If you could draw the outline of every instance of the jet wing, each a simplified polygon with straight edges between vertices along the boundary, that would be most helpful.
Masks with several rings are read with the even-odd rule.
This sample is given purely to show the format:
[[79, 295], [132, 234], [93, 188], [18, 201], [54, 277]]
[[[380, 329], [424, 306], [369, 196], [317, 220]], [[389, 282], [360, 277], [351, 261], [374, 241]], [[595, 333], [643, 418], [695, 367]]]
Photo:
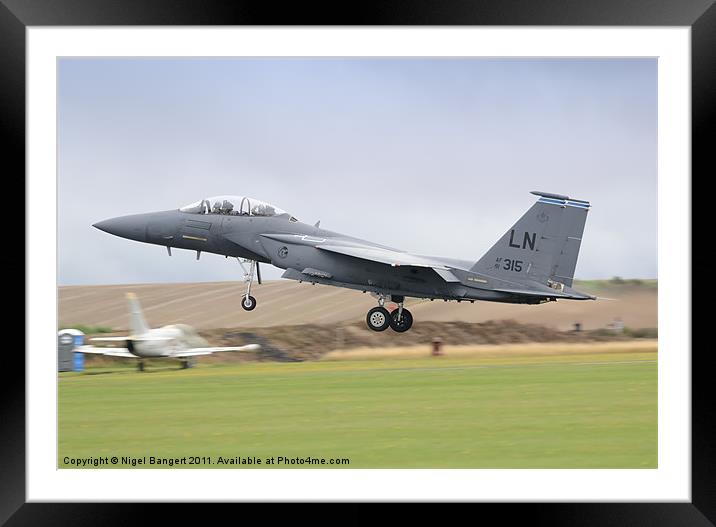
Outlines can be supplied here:
[[128, 349], [124, 348], [96, 347], [87, 345], [83, 345], [85, 346], [80, 346], [75, 350], [82, 353], [99, 354], [109, 356], [121, 357], [126, 358], [136, 358], [138, 357], [130, 353]]
[[450, 272], [450, 268], [440, 261], [387, 247], [374, 245], [355, 239], [346, 240], [335, 238], [315, 237], [306, 235], [262, 234], [263, 237], [276, 241], [287, 243], [312, 246], [319, 250], [397, 267], [401, 266], [412, 267], [432, 268], [447, 282], [457, 282], [460, 280]]
[[216, 347], [194, 348], [178, 352], [172, 355], [174, 357], [190, 357], [204, 355], [208, 355], [216, 352], [237, 351], [256, 351], [260, 350], [260, 345], [256, 344], [250, 344], [245, 346], [233, 347]]
[[496, 288], [494, 291], [509, 293], [527, 296], [549, 297], [578, 300], [595, 300], [596, 297], [574, 291], [566, 292], [561, 292], [557, 290], [542, 291], [526, 289], [500, 288]]
[[173, 337], [157, 336], [137, 336], [133, 337], [127, 336], [118, 336], [114, 337], [94, 337], [89, 340], [95, 341], [118, 342], [122, 342], [126, 341], [131, 338], [131, 340], [136, 341], [142, 341], [146, 342], [153, 341], [168, 341], [173, 339]]
[[444, 264], [421, 256], [413, 255], [409, 253], [376, 247], [352, 245], [321, 244], [316, 246], [317, 249], [390, 265], [394, 267], [401, 266], [408, 266], [423, 267], [444, 270], [450, 270]]

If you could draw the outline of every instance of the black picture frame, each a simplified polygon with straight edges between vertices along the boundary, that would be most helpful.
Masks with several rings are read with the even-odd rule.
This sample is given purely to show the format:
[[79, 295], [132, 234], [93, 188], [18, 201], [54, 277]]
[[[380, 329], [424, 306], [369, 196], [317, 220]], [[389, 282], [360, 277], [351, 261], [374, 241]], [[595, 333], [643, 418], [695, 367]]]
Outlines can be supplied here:
[[[280, 5], [280, 10], [268, 3], [173, 0], [0, 0], [0, 125], [4, 131], [3, 158], [6, 168], [5, 181], [25, 182], [25, 31], [28, 26], [139, 25], [440, 25], [689, 26], [692, 31], [692, 173], [713, 173], [713, 162], [709, 152], [716, 94], [716, 10], [712, 0], [605, 0], [598, 2], [586, 0], [557, 1], [511, 0], [468, 1], [362, 2], [350, 10], [338, 2], [330, 6], [302, 3]], [[715, 410], [711, 404], [707, 347], [692, 352], [692, 501], [688, 503], [618, 503], [480, 504], [481, 508], [500, 515], [500, 521], [509, 523], [526, 517], [533, 523], [555, 525], [712, 525], [716, 517], [716, 439], [713, 428]], [[142, 504], [25, 503], [25, 355], [5, 350], [4, 374], [1, 385], [0, 522], [8, 525], [43, 524], [124, 524], [144, 516]], [[191, 520], [193, 515], [206, 521], [204, 506], [189, 512], [184, 504], [162, 506], [164, 521]], [[15, 250], [12, 275], [26, 278], [25, 268]], [[373, 512], [361, 512], [343, 517], [357, 521], [374, 519]], [[320, 519], [313, 515], [305, 520], [314, 521]]]

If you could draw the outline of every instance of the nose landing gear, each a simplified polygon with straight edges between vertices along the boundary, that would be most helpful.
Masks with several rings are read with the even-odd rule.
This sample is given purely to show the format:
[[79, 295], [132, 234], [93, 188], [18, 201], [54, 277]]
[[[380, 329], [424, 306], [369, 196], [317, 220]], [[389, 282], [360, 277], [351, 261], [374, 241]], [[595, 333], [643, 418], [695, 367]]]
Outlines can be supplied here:
[[244, 271], [244, 278], [247, 283], [247, 289], [245, 294], [242, 299], [241, 305], [244, 310], [249, 311], [253, 310], [256, 307], [257, 303], [256, 299], [250, 295], [252, 281], [253, 283], [254, 273], [256, 273], [259, 285], [261, 282], [261, 276], [258, 262], [253, 260], [250, 261], [250, 269], [247, 271], [241, 260], [238, 259], [239, 263]]
[[256, 299], [252, 296], [248, 295], [243, 297], [241, 304], [242, 308], [247, 311], [251, 311], [252, 310], [256, 307], [257, 303]]

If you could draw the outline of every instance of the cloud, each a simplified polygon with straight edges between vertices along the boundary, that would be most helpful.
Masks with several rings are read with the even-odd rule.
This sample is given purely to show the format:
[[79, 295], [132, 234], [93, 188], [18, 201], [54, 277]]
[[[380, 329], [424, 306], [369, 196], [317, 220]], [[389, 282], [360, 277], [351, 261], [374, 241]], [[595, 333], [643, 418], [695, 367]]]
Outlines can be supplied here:
[[[239, 280], [242, 274], [236, 262], [207, 254], [197, 263], [192, 253], [176, 250], [170, 260], [163, 248], [118, 239], [90, 227], [97, 220], [133, 213], [175, 208], [207, 196], [221, 194], [249, 195], [276, 204], [309, 224], [321, 219], [325, 228], [424, 254], [477, 260], [533, 202], [530, 189], [561, 193], [592, 201], [576, 275], [587, 279], [619, 276], [654, 277], [657, 271], [656, 234], [656, 63], [655, 59], [549, 60], [419, 59], [61, 59], [59, 65], [59, 138], [58, 161], [59, 213], [59, 285], [171, 281]], [[266, 279], [278, 277], [282, 271], [264, 269]]]

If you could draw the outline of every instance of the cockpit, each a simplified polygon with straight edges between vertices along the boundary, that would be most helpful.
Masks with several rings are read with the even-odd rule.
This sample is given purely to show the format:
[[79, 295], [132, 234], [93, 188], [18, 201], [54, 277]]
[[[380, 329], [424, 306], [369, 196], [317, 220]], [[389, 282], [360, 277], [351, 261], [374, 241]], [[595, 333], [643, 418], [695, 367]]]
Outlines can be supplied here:
[[261, 216], [266, 217], [286, 215], [290, 221], [296, 222], [298, 220], [283, 210], [270, 204], [257, 199], [241, 196], [224, 195], [212, 197], [200, 200], [180, 208], [181, 212], [206, 215], [207, 214], [241, 216]]

